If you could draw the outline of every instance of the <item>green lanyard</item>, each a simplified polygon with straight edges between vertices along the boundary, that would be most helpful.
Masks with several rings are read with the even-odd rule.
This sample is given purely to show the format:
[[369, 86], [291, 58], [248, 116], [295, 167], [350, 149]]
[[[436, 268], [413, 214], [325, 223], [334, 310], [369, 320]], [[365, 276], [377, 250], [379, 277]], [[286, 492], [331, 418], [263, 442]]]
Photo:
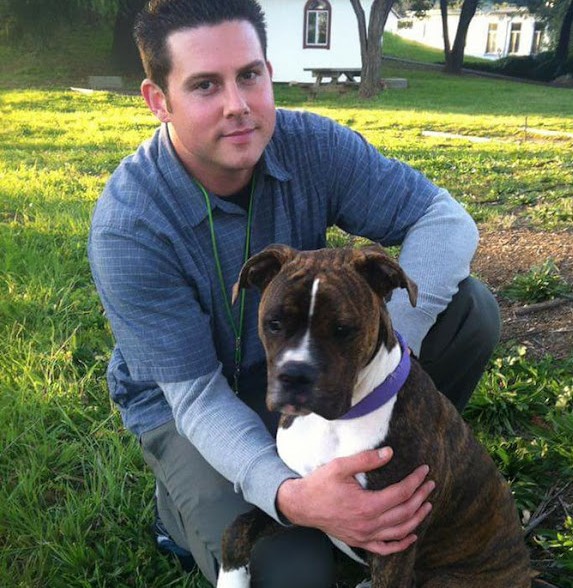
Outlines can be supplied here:
[[[242, 343], [241, 339], [243, 328], [246, 290], [242, 290], [240, 297], [239, 322], [237, 326], [232, 313], [230, 300], [226, 291], [224, 279], [218, 251], [211, 205], [208, 193], [201, 183], [196, 180], [195, 181], [204, 196], [208, 215], [209, 224], [212, 246], [218, 277], [229, 322], [235, 336], [234, 363], [233, 389], [236, 394], [238, 393], [238, 386], [241, 367], [242, 353]], [[255, 175], [253, 174], [249, 199], [245, 245], [244, 256], [244, 263], [249, 258], [253, 202], [253, 196], [255, 189]]]

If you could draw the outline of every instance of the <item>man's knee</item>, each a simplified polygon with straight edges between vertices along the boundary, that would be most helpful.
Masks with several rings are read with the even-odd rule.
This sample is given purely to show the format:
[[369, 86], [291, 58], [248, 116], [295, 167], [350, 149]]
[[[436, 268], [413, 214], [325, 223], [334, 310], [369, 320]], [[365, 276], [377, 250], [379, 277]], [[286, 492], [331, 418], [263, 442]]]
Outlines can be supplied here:
[[447, 307], [439, 316], [422, 343], [420, 355], [420, 362], [430, 375], [436, 385], [456, 406], [461, 411], [469, 399], [483, 372], [499, 340], [501, 324], [499, 310], [496, 299], [485, 285], [473, 277], [469, 277], [460, 284], [458, 292]]
[[460, 283], [458, 291], [448, 306], [438, 317], [435, 323], [423, 341], [420, 355], [426, 362], [439, 361], [449, 349], [482, 349], [487, 354], [491, 353], [499, 341], [501, 323], [497, 301], [489, 289], [480, 281], [471, 276]]

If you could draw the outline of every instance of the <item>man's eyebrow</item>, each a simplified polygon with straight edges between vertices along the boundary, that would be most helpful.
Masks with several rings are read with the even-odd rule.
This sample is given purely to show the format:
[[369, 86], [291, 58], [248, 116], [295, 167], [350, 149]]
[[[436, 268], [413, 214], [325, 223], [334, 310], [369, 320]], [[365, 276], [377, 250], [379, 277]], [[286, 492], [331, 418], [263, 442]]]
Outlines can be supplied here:
[[[186, 86], [193, 83], [193, 82], [198, 80], [207, 79], [220, 78], [221, 74], [217, 72], [204, 71], [191, 74], [185, 81]], [[251, 62], [239, 68], [239, 73], [247, 71], [258, 68], [261, 68], [265, 66], [265, 61], [260, 59]]]
[[241, 71], [245, 71], [257, 68], [263, 67], [266, 65], [265, 64], [264, 60], [255, 60], [246, 65], [238, 70]]

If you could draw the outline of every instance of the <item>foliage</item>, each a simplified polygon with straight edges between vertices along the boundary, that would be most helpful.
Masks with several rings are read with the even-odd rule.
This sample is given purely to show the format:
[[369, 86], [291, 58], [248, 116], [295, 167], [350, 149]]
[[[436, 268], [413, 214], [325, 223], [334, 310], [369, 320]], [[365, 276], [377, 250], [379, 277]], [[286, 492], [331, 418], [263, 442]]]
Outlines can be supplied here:
[[503, 290], [503, 294], [510, 299], [525, 303], [535, 303], [553, 299], [571, 291], [571, 287], [563, 280], [555, 263], [552, 259], [548, 259], [542, 265], [533, 267], [529, 272], [522, 274], [517, 274], [509, 285]]
[[549, 82], [557, 77], [568, 73], [573, 74], [573, 56], [564, 62], [559, 62], [555, 57], [554, 52], [543, 52], [536, 55], [526, 56], [510, 56], [494, 61], [473, 62], [471, 66], [474, 69], [493, 73], [503, 75], [545, 82]]
[[[0, 78], [0, 414], [0, 586], [66, 588], [70, 586], [165, 587], [205, 587], [197, 577], [182, 577], [180, 569], [156, 553], [147, 529], [152, 521], [153, 480], [143, 463], [136, 440], [125, 431], [107, 396], [105, 371], [113, 340], [91, 281], [85, 249], [91, 211], [101, 189], [119, 161], [151, 134], [158, 124], [139, 97], [106, 93], [83, 94], [68, 90], [88, 73], [103, 66], [103, 42], [82, 31], [59, 41], [57, 50], [25, 54], [14, 48], [0, 47], [3, 66]], [[385, 92], [369, 103], [360, 102], [353, 93], [343, 97], [321, 96], [311, 101], [299, 88], [276, 87], [279, 106], [303, 108], [328, 115], [355, 129], [386, 154], [406, 161], [452, 192], [487, 229], [515, 224], [538, 230], [569, 230], [573, 221], [573, 144], [569, 138], [539, 138], [524, 136], [523, 123], [555, 131], [573, 132], [573, 117], [569, 94], [558, 89], [466, 77], [450, 79], [442, 74], [387, 68], [384, 75], [409, 78], [409, 90]], [[518, 348], [500, 349], [465, 415], [510, 481], [521, 511], [534, 511], [551, 486], [570, 479], [573, 460], [573, 359], [533, 361]], [[562, 588], [572, 588], [571, 521], [553, 516], [530, 535], [529, 544], [548, 577]], [[426, 129], [492, 138], [488, 144], [423, 136]], [[343, 235], [329, 235], [331, 241], [345, 242]]]
[[117, 0], [0, 0], [0, 21], [2, 25], [0, 32], [0, 37], [19, 41], [23, 38], [33, 38], [44, 45], [49, 42], [54, 40], [54, 34], [61, 26], [82, 23], [99, 18], [108, 18], [114, 14], [117, 8]]

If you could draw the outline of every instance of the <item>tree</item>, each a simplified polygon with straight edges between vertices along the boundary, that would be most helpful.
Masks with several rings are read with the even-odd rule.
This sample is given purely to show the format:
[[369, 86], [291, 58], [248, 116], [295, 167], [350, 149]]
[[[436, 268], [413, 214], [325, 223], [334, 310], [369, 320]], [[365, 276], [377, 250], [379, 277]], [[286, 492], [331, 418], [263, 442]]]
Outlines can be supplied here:
[[118, 4], [113, 33], [112, 50], [112, 57], [115, 63], [125, 72], [140, 74], [142, 73], [142, 68], [138, 51], [133, 36], [133, 27], [136, 15], [144, 6], [147, 0], [118, 0]]
[[382, 87], [381, 83], [382, 53], [381, 46], [384, 29], [388, 16], [395, 0], [374, 0], [370, 10], [368, 28], [366, 24], [366, 16], [360, 0], [350, 0], [357, 18], [361, 52], [361, 78], [359, 94], [362, 98], [368, 99], [378, 94]]
[[463, 66], [464, 55], [466, 39], [469, 26], [478, 6], [479, 0], [464, 0], [461, 7], [460, 15], [453, 46], [450, 43], [448, 20], [448, 0], [440, 0], [440, 6], [443, 30], [444, 47], [445, 57], [445, 72], [452, 74], [460, 74]]
[[570, 0], [569, 5], [564, 15], [560, 29], [555, 52], [555, 58], [560, 67], [567, 59], [569, 55], [570, 46], [573, 24], [573, 0]]
[[91, 24], [105, 22], [109, 22], [117, 10], [117, 0], [0, 0], [0, 35], [6, 37], [12, 41], [33, 40], [44, 46], [57, 42], [57, 36], [54, 32], [61, 28], [71, 28], [80, 24]]

